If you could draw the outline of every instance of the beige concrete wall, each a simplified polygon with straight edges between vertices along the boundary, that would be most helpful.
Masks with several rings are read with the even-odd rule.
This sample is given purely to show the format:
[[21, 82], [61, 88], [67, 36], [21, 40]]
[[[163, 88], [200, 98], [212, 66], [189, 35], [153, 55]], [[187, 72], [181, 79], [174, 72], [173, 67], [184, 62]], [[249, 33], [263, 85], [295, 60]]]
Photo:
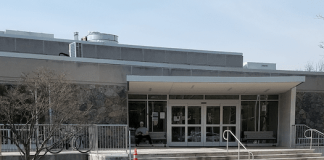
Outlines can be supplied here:
[[279, 114], [278, 132], [278, 145], [284, 147], [294, 147], [294, 140], [293, 136], [294, 134], [293, 130], [293, 126], [295, 123], [295, 112], [296, 92], [296, 87], [295, 87], [290, 90], [280, 95], [278, 114]]
[[46, 60], [32, 59], [20, 58], [0, 57], [0, 81], [4, 82], [9, 81], [15, 81], [24, 73], [28, 73], [34, 71], [38, 68], [42, 67], [46, 67], [54, 70], [58, 72], [63, 72], [67, 74], [67, 79], [68, 79], [75, 83], [88, 84], [116, 85], [121, 85], [126, 86], [126, 75], [131, 73], [131, 66], [118, 65], [104, 64], [90, 63], [76, 62], [62, 61]]

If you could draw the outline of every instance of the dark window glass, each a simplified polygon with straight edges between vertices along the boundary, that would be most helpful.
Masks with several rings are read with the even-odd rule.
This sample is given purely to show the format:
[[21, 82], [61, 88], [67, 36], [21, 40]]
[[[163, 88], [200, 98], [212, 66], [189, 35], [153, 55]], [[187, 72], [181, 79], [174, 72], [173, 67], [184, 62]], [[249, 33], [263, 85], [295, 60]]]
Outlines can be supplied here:
[[167, 102], [165, 101], [152, 101], [148, 103], [149, 105], [149, 114], [150, 118], [149, 131], [152, 132], [166, 132], [167, 128], [167, 119], [166, 115], [167, 111]]
[[172, 142], [185, 142], [185, 127], [172, 127]]
[[147, 99], [147, 95], [141, 95], [133, 94], [129, 94], [128, 97], [128, 99]]
[[171, 116], [172, 120], [172, 124], [185, 124], [185, 106], [173, 106], [172, 109], [172, 118]]
[[223, 124], [236, 124], [236, 107], [234, 106], [224, 106], [223, 109]]
[[207, 114], [206, 120], [207, 124], [220, 124], [220, 107], [218, 106], [207, 106], [207, 111], [206, 116]]
[[[224, 126], [223, 129], [223, 133], [225, 130], [229, 130], [236, 136], [237, 136], [236, 133], [236, 127], [230, 126]], [[226, 137], [228, 137], [228, 141], [231, 142], [235, 142], [236, 140], [232, 134], [227, 132], [223, 135]], [[227, 142], [226, 141], [223, 137], [223, 142]], [[228, 134], [230, 135], [227, 135]]]
[[[260, 95], [260, 100], [278, 100], [279, 98], [279, 96], [277, 95]], [[257, 95], [241, 95], [241, 100], [257, 100]]]
[[257, 100], [257, 95], [241, 95], [241, 100]]
[[201, 124], [201, 107], [199, 106], [188, 106], [188, 124]]
[[279, 96], [277, 95], [261, 95], [260, 98], [262, 100], [278, 100], [279, 98]]
[[187, 141], [190, 142], [201, 142], [201, 127], [188, 127]]
[[206, 127], [206, 142], [219, 142], [220, 140], [220, 128], [218, 127]]
[[205, 95], [205, 99], [239, 99], [239, 95]]
[[146, 106], [146, 101], [139, 101], [134, 102], [130, 101], [128, 104], [129, 110], [129, 127], [135, 129], [139, 127], [140, 127], [140, 122], [142, 121], [144, 122], [144, 126], [147, 127], [146, 112], [147, 107]]
[[148, 99], [161, 100], [167, 100], [167, 95], [148, 95]]
[[203, 99], [203, 95], [169, 95], [169, 99]]

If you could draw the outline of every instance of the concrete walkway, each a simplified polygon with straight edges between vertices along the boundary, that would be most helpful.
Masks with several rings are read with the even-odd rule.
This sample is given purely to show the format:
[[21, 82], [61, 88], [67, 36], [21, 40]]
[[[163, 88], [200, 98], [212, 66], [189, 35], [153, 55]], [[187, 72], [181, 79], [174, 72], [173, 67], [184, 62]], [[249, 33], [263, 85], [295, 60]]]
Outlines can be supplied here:
[[[227, 151], [226, 147], [152, 147], [136, 147], [137, 149], [138, 154], [159, 154], [186, 153], [204, 153], [223, 152], [227, 152]], [[248, 147], [247, 149], [252, 152], [255, 151], [276, 151], [280, 150], [281, 151], [285, 151], [296, 150], [295, 148], [279, 147]], [[229, 147], [229, 152], [236, 152], [238, 151], [238, 147]], [[245, 150], [242, 146], [239, 151], [244, 152]], [[134, 148], [135, 150], [134, 146], [132, 149], [132, 153], [134, 153]], [[302, 149], [300, 150], [305, 150], [303, 149]]]

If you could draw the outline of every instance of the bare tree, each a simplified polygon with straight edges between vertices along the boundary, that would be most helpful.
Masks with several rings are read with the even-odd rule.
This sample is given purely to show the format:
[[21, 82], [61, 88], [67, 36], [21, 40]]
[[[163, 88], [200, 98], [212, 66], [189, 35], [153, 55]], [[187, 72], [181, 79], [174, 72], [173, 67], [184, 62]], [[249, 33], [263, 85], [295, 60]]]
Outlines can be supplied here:
[[[76, 92], [73, 84], [69, 83], [66, 79], [64, 74], [58, 74], [52, 70], [41, 68], [31, 73], [22, 75], [20, 81], [13, 85], [7, 85], [4, 94], [0, 96], [0, 123], [2, 123], [6, 129], [9, 129], [11, 135], [2, 135], [4, 138], [9, 140], [16, 145], [18, 149], [23, 156], [25, 160], [35, 160], [39, 159], [49, 151], [46, 148], [48, 143], [54, 135], [60, 128], [62, 124], [73, 123], [83, 124], [85, 119], [89, 114], [88, 110], [92, 107], [88, 105], [82, 105], [82, 109], [80, 109], [81, 104], [77, 104], [80, 98]], [[39, 131], [39, 123], [50, 124], [45, 133], [41, 139], [35, 138]], [[33, 151], [35, 151], [35, 153], [31, 155], [31, 143], [35, 143], [36, 147]]]
[[313, 63], [309, 62], [307, 62], [307, 64], [305, 66], [305, 71], [307, 71], [311, 72], [315, 70], [314, 65], [313, 67]]

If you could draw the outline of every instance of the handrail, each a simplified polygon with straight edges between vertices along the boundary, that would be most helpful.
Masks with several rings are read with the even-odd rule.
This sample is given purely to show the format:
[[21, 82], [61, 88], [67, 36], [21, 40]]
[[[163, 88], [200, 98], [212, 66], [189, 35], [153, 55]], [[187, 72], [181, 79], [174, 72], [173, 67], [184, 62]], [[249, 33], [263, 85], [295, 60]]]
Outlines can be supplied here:
[[[313, 132], [317, 132], [317, 134], [324, 136], [324, 133], [321, 132], [315, 129], [307, 129], [304, 133], [305, 138], [311, 139], [310, 142], [310, 149], [312, 149], [312, 144], [313, 136]], [[309, 131], [311, 132], [310, 137], [308, 137], [306, 136], [306, 132], [310, 132]], [[318, 146], [319, 144], [319, 138], [317, 138], [318, 140]]]
[[131, 154], [132, 156], [131, 151], [131, 131], [129, 129], [129, 139], [128, 137], [129, 145], [129, 154], [128, 157], [129, 155], [129, 160], [131, 160]]
[[[223, 137], [227, 142], [227, 153], [228, 151], [228, 138], [229, 134], [228, 133], [231, 133], [232, 135], [237, 141], [239, 143], [238, 148], [238, 160], [240, 159], [240, 145], [242, 145], [244, 149], [248, 152], [248, 159], [250, 159], [250, 155], [251, 155], [253, 160], [254, 158], [254, 157], [253, 153], [248, 150], [238, 139], [231, 131], [232, 130], [225, 130], [223, 133]], [[225, 132], [227, 132], [227, 136], [226, 138], [225, 136]]]

